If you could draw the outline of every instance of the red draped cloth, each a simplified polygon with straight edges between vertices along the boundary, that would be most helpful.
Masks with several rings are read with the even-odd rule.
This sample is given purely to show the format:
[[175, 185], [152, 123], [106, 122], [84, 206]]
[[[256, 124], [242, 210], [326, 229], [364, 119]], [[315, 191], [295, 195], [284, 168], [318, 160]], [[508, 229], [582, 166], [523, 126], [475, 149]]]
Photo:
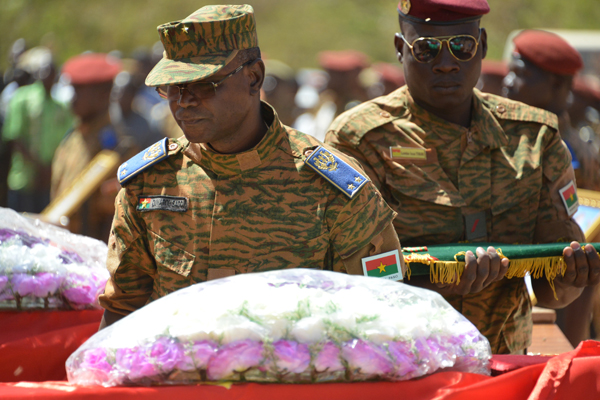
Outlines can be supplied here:
[[81, 311], [26, 311], [16, 312], [8, 311], [0, 312], [0, 382], [63, 380], [66, 379], [65, 362], [69, 355], [98, 330], [103, 310], [85, 310]]
[[330, 400], [400, 399], [423, 400], [485, 400], [600, 399], [600, 342], [584, 341], [575, 350], [552, 357], [518, 356], [493, 356], [492, 363], [493, 376], [454, 372], [440, 372], [424, 378], [401, 382], [375, 382], [304, 384], [236, 384], [229, 387], [214, 385], [109, 388], [71, 386], [65, 379], [65, 361], [74, 350], [96, 331], [101, 317], [102, 311], [70, 311], [62, 312], [0, 313], [0, 382], [0, 400], [38, 399], [129, 400], [133, 398], [144, 400], [164, 399], [265, 400], [325, 399]]

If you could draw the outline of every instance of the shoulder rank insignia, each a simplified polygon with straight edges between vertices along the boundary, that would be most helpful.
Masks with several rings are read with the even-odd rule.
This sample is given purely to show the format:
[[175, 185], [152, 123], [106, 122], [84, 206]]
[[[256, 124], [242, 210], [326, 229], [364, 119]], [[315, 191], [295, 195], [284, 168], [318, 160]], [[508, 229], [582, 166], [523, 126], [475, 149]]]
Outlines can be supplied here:
[[120, 166], [117, 173], [117, 177], [120, 184], [123, 185], [133, 178], [140, 172], [152, 165], [168, 157], [168, 154], [166, 146], [169, 138], [164, 138], [136, 155]]
[[303, 161], [309, 166], [344, 193], [351, 199], [369, 179], [361, 173], [329, 151], [321, 146], [319, 146]]

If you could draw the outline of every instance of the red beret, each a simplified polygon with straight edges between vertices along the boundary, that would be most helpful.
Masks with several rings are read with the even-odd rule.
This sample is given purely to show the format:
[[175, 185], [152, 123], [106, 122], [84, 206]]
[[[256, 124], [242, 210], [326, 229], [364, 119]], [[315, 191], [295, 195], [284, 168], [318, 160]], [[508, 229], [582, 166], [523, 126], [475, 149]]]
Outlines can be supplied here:
[[481, 74], [497, 76], [502, 77], [506, 76], [509, 72], [508, 66], [505, 62], [501, 61], [483, 59], [482, 61]]
[[348, 71], [356, 69], [362, 69], [368, 66], [368, 57], [364, 54], [355, 50], [345, 50], [343, 51], [324, 51], [319, 53], [319, 62], [322, 68], [337, 71]]
[[580, 96], [590, 101], [595, 102], [600, 102], [600, 86], [599, 82], [595, 79], [591, 77], [578, 75], [573, 79], [572, 90], [575, 94]]
[[578, 51], [574, 48], [565, 40], [558, 35], [546, 31], [536, 30], [524, 30], [513, 39], [515, 49], [521, 56], [542, 69], [560, 75], [575, 75], [583, 66], [582, 58]]
[[483, 15], [488, 13], [490, 9], [487, 0], [401, 0], [398, 5], [398, 12], [401, 18], [409, 21], [421, 23], [426, 23], [434, 25], [448, 25], [473, 21], [479, 19]]
[[116, 58], [106, 54], [98, 53], [89, 53], [73, 57], [66, 61], [62, 69], [62, 73], [69, 76], [71, 84], [94, 84], [112, 81], [117, 74], [121, 71], [121, 62]]

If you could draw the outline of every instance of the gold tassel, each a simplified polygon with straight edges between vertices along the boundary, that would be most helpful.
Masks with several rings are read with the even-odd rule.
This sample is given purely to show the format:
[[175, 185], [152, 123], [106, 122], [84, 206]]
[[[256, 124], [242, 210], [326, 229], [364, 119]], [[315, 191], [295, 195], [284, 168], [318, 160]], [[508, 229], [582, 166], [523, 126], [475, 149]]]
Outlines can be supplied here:
[[528, 271], [533, 279], [538, 279], [545, 276], [553, 292], [555, 299], [558, 299], [553, 281], [559, 274], [563, 277], [566, 270], [566, 265], [563, 256], [557, 256], [553, 257], [539, 258], [512, 260], [506, 276], [508, 279], [515, 277], [521, 278], [525, 276]]
[[[509, 279], [514, 278], [523, 278], [528, 272], [533, 279], [539, 279], [543, 277], [547, 279], [556, 299], [558, 299], [556, 293], [555, 286], [553, 281], [558, 276], [564, 276], [567, 267], [562, 255], [552, 257], [520, 259], [510, 260], [510, 265], [505, 276]], [[463, 251], [458, 253], [454, 257], [455, 261], [440, 261], [435, 259], [428, 254], [410, 254], [405, 256], [405, 260], [408, 270], [408, 279], [410, 279], [410, 263], [416, 263], [427, 265], [430, 267], [430, 282], [435, 283], [450, 284], [455, 282], [458, 285], [466, 263], [458, 260], [458, 256], [463, 256], [467, 253]], [[499, 247], [495, 250], [502, 259], [507, 258]]]

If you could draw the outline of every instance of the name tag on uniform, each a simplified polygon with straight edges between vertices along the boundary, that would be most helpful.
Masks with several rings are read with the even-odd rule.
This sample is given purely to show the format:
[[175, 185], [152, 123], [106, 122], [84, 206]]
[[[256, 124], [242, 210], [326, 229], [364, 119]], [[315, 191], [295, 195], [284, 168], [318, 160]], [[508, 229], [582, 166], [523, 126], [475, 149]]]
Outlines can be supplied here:
[[394, 281], [403, 281], [402, 270], [398, 250], [394, 250], [392, 251], [373, 256], [362, 258], [362, 264], [364, 275], [370, 277], [382, 278]]
[[188, 209], [188, 199], [184, 197], [169, 196], [163, 195], [152, 195], [150, 196], [139, 196], [138, 201], [137, 210], [142, 212], [160, 210], [178, 212], [186, 212]]
[[416, 148], [396, 146], [390, 146], [390, 157], [393, 159], [398, 159], [421, 160], [427, 160], [427, 153], [426, 149], [422, 148]]

